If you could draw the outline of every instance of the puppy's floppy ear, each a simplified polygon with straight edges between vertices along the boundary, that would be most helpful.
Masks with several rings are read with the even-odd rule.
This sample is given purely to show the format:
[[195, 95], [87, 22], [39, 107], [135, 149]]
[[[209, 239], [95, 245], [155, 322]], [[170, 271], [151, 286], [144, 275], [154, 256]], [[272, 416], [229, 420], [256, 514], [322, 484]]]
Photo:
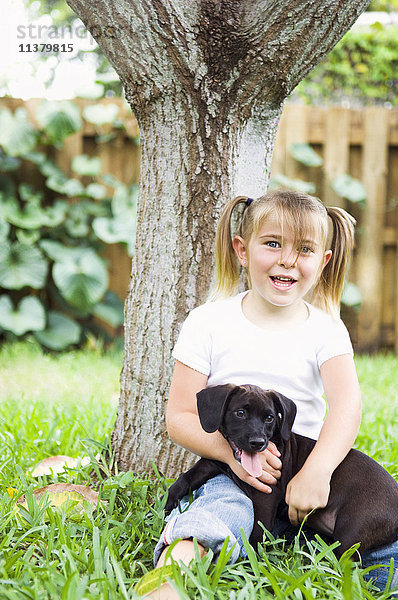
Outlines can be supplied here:
[[294, 422], [297, 411], [297, 407], [293, 401], [276, 391], [272, 390], [274, 405], [278, 413], [278, 420], [280, 435], [283, 440], [288, 440], [291, 434], [291, 430]]
[[231, 394], [236, 387], [231, 384], [226, 384], [224, 385], [210, 386], [197, 393], [197, 405], [200, 422], [204, 430], [209, 433], [215, 432], [220, 426], [222, 422], [225, 410]]

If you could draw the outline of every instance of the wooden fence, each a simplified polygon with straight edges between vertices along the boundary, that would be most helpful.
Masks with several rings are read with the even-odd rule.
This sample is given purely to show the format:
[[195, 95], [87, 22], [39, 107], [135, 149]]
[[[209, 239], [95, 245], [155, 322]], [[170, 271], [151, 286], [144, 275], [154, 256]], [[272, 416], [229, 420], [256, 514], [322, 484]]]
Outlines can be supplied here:
[[[362, 297], [362, 304], [359, 313], [352, 309], [343, 308], [342, 315], [349, 327], [354, 344], [358, 350], [372, 351], [381, 348], [398, 349], [398, 111], [379, 107], [371, 107], [360, 110], [354, 110], [338, 107], [323, 108], [306, 106], [287, 105], [281, 120], [273, 157], [272, 172], [315, 182], [318, 196], [328, 205], [344, 206], [357, 220], [356, 248], [348, 279], [359, 286]], [[336, 176], [346, 173], [362, 181], [365, 187], [367, 197], [365, 206], [356, 205], [342, 200], [332, 191], [331, 182]], [[324, 162], [322, 168], [306, 168], [292, 158], [289, 152], [290, 145], [297, 142], [307, 142], [322, 156]]]
[[[352, 308], [343, 307], [342, 316], [347, 323], [357, 351], [371, 351], [383, 348], [398, 351], [398, 110], [379, 107], [371, 107], [359, 110], [336, 107], [323, 108], [288, 104], [285, 108], [281, 120], [274, 150], [271, 175], [282, 174], [316, 183], [316, 193], [326, 204], [343, 206], [357, 218], [357, 244], [348, 279], [359, 286], [362, 296], [362, 304], [359, 312]], [[130, 139], [138, 135], [138, 127], [135, 119], [123, 101], [112, 99], [100, 101], [118, 104], [126, 129], [105, 144], [96, 145], [95, 138], [98, 133], [94, 126], [86, 122], [82, 130], [66, 139], [63, 150], [55, 150], [57, 163], [68, 173], [72, 156], [84, 153], [101, 157], [104, 172], [111, 173], [126, 183], [139, 182], [139, 149]], [[123, 298], [126, 294], [130, 273], [130, 260], [121, 245], [109, 246], [111, 288]], [[330, 183], [336, 176], [346, 173], [362, 181], [367, 191], [366, 206], [352, 205], [335, 195]], [[291, 156], [289, 149], [296, 142], [308, 142], [323, 158], [323, 167], [305, 167]], [[0, 107], [7, 106], [13, 110], [23, 104], [34, 123], [37, 106], [42, 100], [1, 99]], [[81, 109], [94, 101], [77, 100]]]

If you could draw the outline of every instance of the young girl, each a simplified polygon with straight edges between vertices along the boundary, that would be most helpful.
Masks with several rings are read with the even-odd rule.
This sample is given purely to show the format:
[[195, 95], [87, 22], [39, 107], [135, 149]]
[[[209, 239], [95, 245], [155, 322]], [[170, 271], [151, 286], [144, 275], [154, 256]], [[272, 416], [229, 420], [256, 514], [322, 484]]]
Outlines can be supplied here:
[[[317, 198], [290, 191], [276, 191], [254, 200], [243, 197], [234, 198], [224, 209], [218, 227], [216, 242], [216, 265], [217, 279], [213, 300], [193, 310], [185, 321], [173, 353], [176, 362], [170, 390], [166, 419], [169, 434], [174, 441], [200, 456], [223, 461], [244, 481], [265, 493], [273, 493], [270, 484], [276, 484], [282, 468], [278, 450], [272, 442], [261, 454], [262, 474], [258, 479], [250, 476], [235, 459], [228, 443], [219, 432], [208, 434], [200, 426], [196, 405], [196, 393], [208, 385], [225, 384], [255, 384], [265, 389], [275, 389], [295, 401], [298, 412], [292, 431], [318, 440], [300, 472], [289, 482], [286, 495], [290, 522], [297, 527], [312, 509], [325, 506], [328, 500], [331, 476], [354, 443], [360, 423], [361, 409], [360, 393], [349, 335], [339, 316], [339, 307], [345, 273], [354, 243], [354, 219], [340, 208], [326, 208]], [[197, 540], [201, 555], [210, 547], [217, 556], [227, 538], [232, 561], [236, 561], [243, 549], [240, 527], [249, 538], [253, 525], [253, 507], [248, 497], [226, 475], [218, 475], [193, 493], [194, 500], [173, 511], [156, 547], [154, 557], [156, 566], [162, 566], [170, 555], [169, 545], [178, 540], [171, 550], [172, 558], [188, 563], [194, 556], [193, 537]], [[364, 563], [390, 562], [390, 556], [398, 557], [398, 543], [365, 556]], [[178, 598], [167, 583], [149, 597]], [[249, 290], [238, 294], [241, 267], [246, 271]], [[388, 569], [380, 570], [378, 585], [385, 586]], [[239, 220], [236, 235], [231, 235], [231, 223]], [[324, 393], [329, 409], [325, 418]], [[332, 233], [329, 241], [329, 218], [332, 225]]]

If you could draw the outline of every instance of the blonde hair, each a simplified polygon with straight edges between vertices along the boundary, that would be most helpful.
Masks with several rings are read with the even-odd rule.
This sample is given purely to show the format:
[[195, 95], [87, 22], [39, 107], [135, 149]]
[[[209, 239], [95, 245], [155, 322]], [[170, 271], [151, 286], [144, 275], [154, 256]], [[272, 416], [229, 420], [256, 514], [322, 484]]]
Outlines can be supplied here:
[[[224, 298], [237, 293], [240, 274], [240, 265], [232, 245], [233, 236], [240, 235], [247, 245], [252, 235], [257, 233], [264, 222], [271, 215], [279, 221], [283, 233], [284, 227], [290, 229], [294, 236], [293, 247], [301, 247], [303, 240], [315, 238], [321, 244], [322, 256], [327, 249], [332, 249], [332, 257], [321, 273], [313, 289], [312, 303], [336, 318], [339, 316], [341, 296], [346, 272], [354, 245], [354, 233], [355, 219], [342, 208], [334, 207], [326, 208], [319, 199], [307, 194], [293, 191], [278, 190], [268, 193], [253, 201], [246, 196], [239, 196], [230, 201], [223, 209], [216, 233], [216, 282], [210, 299]], [[235, 209], [239, 204], [244, 211], [238, 217], [238, 226], [233, 234], [231, 221], [235, 220]], [[330, 246], [328, 242], [328, 217], [330, 217], [333, 228]]]

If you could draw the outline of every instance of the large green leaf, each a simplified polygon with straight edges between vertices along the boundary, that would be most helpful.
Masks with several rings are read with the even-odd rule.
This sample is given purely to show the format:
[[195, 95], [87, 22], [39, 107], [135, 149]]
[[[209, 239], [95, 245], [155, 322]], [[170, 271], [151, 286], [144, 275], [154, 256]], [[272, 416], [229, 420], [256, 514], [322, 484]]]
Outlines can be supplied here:
[[60, 225], [64, 221], [67, 210], [69, 205], [66, 201], [62, 200], [58, 200], [51, 206], [45, 208], [43, 219], [43, 225], [50, 227], [56, 227]]
[[84, 194], [84, 187], [79, 180], [75, 179], [69, 179], [63, 175], [51, 175], [46, 181], [47, 187], [55, 191], [68, 196], [69, 197], [78, 196]]
[[340, 196], [347, 199], [352, 202], [357, 203], [362, 203], [366, 201], [366, 191], [364, 186], [361, 181], [353, 178], [349, 174], [344, 174], [338, 176], [333, 180], [332, 185], [333, 190]]
[[0, 144], [8, 155], [13, 156], [20, 156], [31, 151], [36, 144], [37, 136], [32, 124], [29, 122], [26, 111], [22, 108], [18, 108], [13, 115], [9, 109], [0, 110]]
[[61, 145], [65, 138], [79, 130], [82, 124], [79, 108], [73, 103], [66, 101], [57, 102], [49, 101], [43, 101], [38, 108], [36, 116], [39, 122], [44, 128], [47, 135], [50, 141], [57, 145]]
[[82, 202], [77, 204], [74, 204], [70, 207], [68, 212], [68, 216], [65, 223], [65, 227], [70, 236], [77, 238], [86, 238], [89, 234], [90, 230], [89, 223], [89, 216], [88, 211], [85, 210], [85, 206]]
[[121, 183], [116, 183], [114, 194], [112, 200], [112, 212], [114, 216], [122, 216], [127, 214], [130, 216], [135, 216], [137, 203], [139, 192], [139, 188], [138, 184], [134, 184], [129, 187]]
[[37, 243], [40, 239], [40, 230], [34, 230], [16, 229], [16, 237], [19, 242], [24, 245], [31, 246]]
[[85, 175], [94, 177], [98, 175], [101, 171], [101, 159], [96, 157], [90, 157], [86, 155], [78, 155], [73, 158], [71, 166], [73, 171], [80, 175]]
[[33, 205], [25, 207], [25, 210], [16, 210], [11, 212], [7, 214], [7, 220], [14, 225], [23, 229], [34, 230], [40, 228], [43, 223], [44, 216], [44, 212], [38, 207]]
[[47, 276], [48, 268], [48, 262], [38, 247], [26, 245], [16, 242], [12, 244], [4, 242], [0, 244], [0, 286], [7, 289], [20, 289], [25, 286], [29, 286], [36, 289], [43, 287]]
[[68, 247], [59, 242], [52, 240], [44, 239], [39, 242], [40, 247], [42, 248], [49, 258], [56, 262], [64, 262], [78, 260], [82, 252], [82, 248], [74, 248]]
[[4, 215], [7, 221], [12, 224], [23, 229], [32, 229], [34, 230], [40, 228], [45, 219], [45, 214], [40, 205], [40, 201], [38, 197], [32, 197], [31, 201], [25, 203], [22, 209], [16, 199], [10, 199], [4, 203]]
[[24, 159], [32, 162], [38, 166], [40, 166], [47, 162], [47, 158], [46, 154], [42, 152], [32, 151], [24, 155]]
[[0, 297], [0, 326], [5, 330], [13, 332], [17, 336], [22, 335], [28, 331], [37, 331], [45, 329], [45, 312], [41, 303], [35, 296], [24, 297], [16, 308], [13, 307], [11, 299], [5, 295]]
[[50, 311], [48, 315], [48, 322], [47, 327], [44, 331], [36, 332], [35, 336], [42, 345], [53, 350], [62, 350], [73, 344], [77, 344], [80, 340], [81, 334], [81, 328], [79, 324], [59, 312], [54, 311]]
[[105, 198], [106, 194], [106, 190], [105, 186], [102, 185], [97, 183], [92, 183], [87, 186], [86, 190], [85, 190], [87, 195], [97, 200], [99, 200]]
[[80, 255], [71, 260], [56, 263], [53, 268], [53, 278], [62, 296], [70, 304], [76, 307], [83, 312], [88, 312], [94, 304], [98, 303], [106, 291], [108, 284], [108, 274], [103, 262], [93, 250], [89, 249], [81, 251]]
[[34, 189], [30, 184], [26, 183], [21, 183], [18, 187], [18, 191], [21, 199], [25, 202], [29, 203], [33, 203], [40, 206], [43, 198], [43, 193]]
[[278, 174], [270, 179], [269, 184], [269, 189], [277, 189], [281, 187], [291, 189], [305, 193], [310, 194], [314, 194], [316, 190], [315, 184], [311, 182], [307, 182], [299, 179], [292, 179], [282, 174]]
[[93, 314], [112, 326], [113, 327], [117, 327], [123, 324], [124, 318], [123, 307], [123, 303], [115, 293], [111, 291], [108, 291], [105, 296], [101, 303], [96, 305], [93, 310]]
[[128, 250], [130, 255], [133, 255], [134, 250], [136, 223], [135, 218], [132, 217], [128, 218], [121, 216], [114, 218], [109, 218], [103, 217], [95, 218], [92, 223], [93, 229], [98, 238], [107, 243], [110, 244], [122, 242], [128, 244]]
[[9, 223], [5, 220], [3, 216], [0, 216], [0, 240], [6, 240], [9, 234], [10, 228], [10, 227]]
[[355, 307], [360, 307], [362, 300], [362, 296], [359, 288], [354, 284], [350, 282], [345, 282], [343, 289], [341, 300], [344, 305]]
[[38, 159], [37, 163], [40, 171], [42, 175], [48, 178], [54, 177], [56, 179], [66, 179], [65, 174], [50, 160], [45, 157], [44, 160], [42, 158]]
[[313, 149], [309, 144], [305, 143], [295, 143], [290, 146], [289, 151], [293, 158], [306, 166], [311, 167], [315, 167], [322, 166], [323, 160]]
[[83, 111], [83, 115], [86, 120], [96, 125], [101, 125], [114, 122], [119, 112], [119, 107], [115, 104], [110, 104], [106, 105], [100, 104], [95, 104], [86, 107]]

